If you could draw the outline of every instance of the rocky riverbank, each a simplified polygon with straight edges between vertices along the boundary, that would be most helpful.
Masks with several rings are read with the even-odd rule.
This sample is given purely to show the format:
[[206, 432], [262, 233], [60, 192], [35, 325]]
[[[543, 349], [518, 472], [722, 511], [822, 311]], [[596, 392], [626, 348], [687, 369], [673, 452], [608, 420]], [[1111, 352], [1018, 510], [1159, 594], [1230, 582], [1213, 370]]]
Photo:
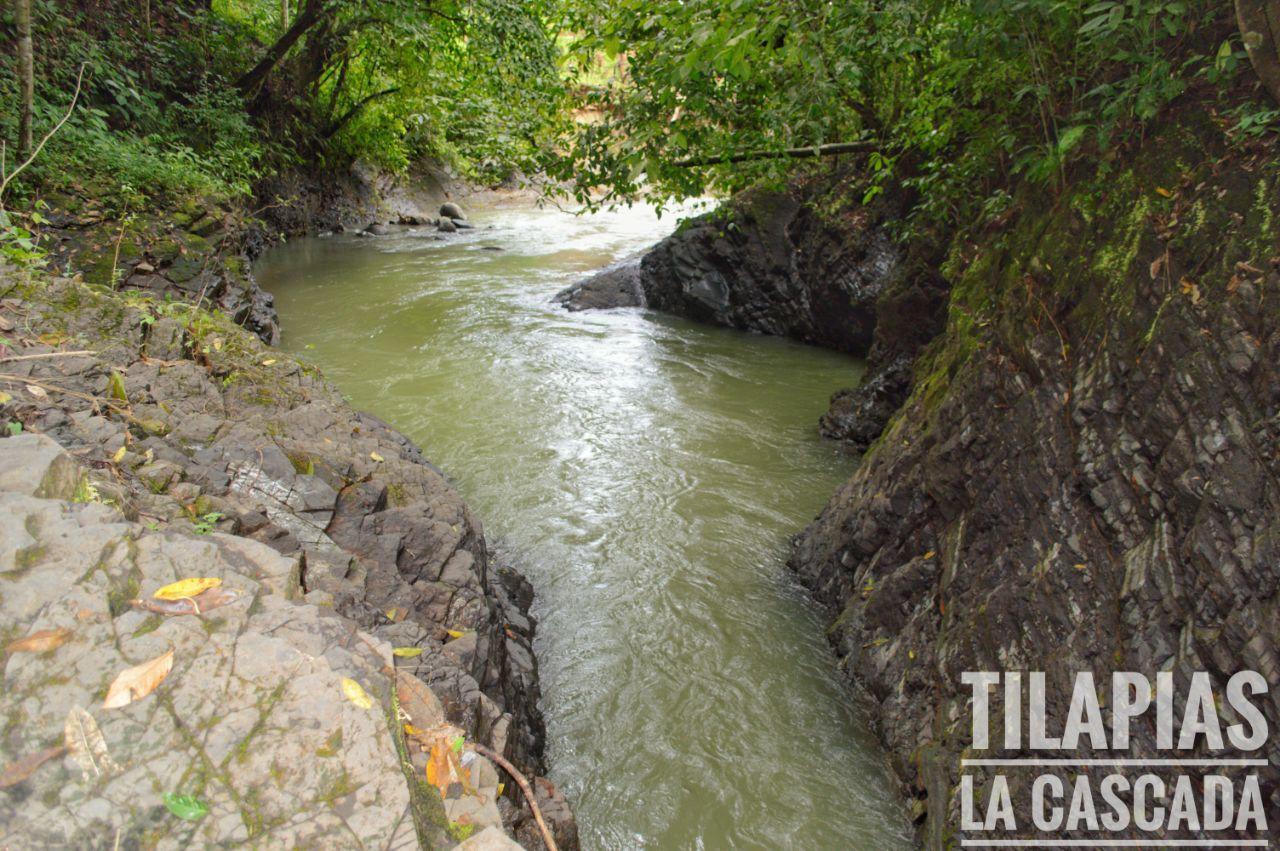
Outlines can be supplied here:
[[[151, 216], [143, 226], [59, 219], [51, 232], [61, 265], [87, 269], [94, 281], [4, 273], [0, 305], [0, 418], [6, 425], [5, 468], [27, 485], [11, 487], [18, 524], [0, 578], [23, 592], [5, 595], [5, 644], [42, 631], [68, 629], [71, 639], [32, 662], [16, 651], [8, 658], [0, 762], [11, 765], [55, 742], [73, 704], [95, 716], [119, 773], [80, 775], [71, 759], [59, 759], [0, 793], [6, 825], [22, 825], [21, 844], [96, 844], [116, 833], [127, 843], [264, 842], [342, 847], [387, 832], [378, 845], [444, 847], [493, 825], [531, 848], [544, 847], [527, 805], [509, 777], [499, 797], [499, 775], [485, 758], [464, 746], [468, 777], [436, 789], [425, 783], [431, 731], [446, 728], [505, 757], [529, 776], [560, 849], [578, 847], [572, 813], [542, 772], [543, 733], [528, 583], [487, 546], [480, 524], [443, 476], [408, 440], [374, 417], [353, 411], [313, 368], [262, 343], [278, 335], [269, 297], [257, 290], [245, 265], [257, 236], [231, 210], [185, 220]], [[243, 601], [212, 612], [171, 618], [132, 610], [127, 601], [183, 576], [215, 576], [239, 591]], [[113, 715], [93, 708], [114, 669], [141, 661], [163, 643], [175, 650], [174, 670], [153, 700]], [[193, 794], [210, 812], [193, 827], [165, 814], [161, 795]], [[359, 681], [374, 704], [365, 716], [353, 716], [336, 682]], [[200, 292], [224, 307], [238, 290], [241, 301], [264, 309], [212, 314], [189, 305]], [[40, 485], [52, 468], [72, 470], [70, 488]], [[116, 252], [98, 238], [114, 229], [133, 240]], [[110, 269], [85, 266], [95, 251], [111, 251]], [[153, 731], [141, 739], [128, 732], [130, 722]], [[81, 622], [66, 599], [85, 600]], [[65, 673], [39, 674], [50, 661]]]
[[[1182, 695], [1193, 671], [1208, 671], [1218, 691], [1237, 669], [1260, 670], [1273, 688], [1264, 710], [1272, 730], [1280, 722], [1279, 573], [1280, 459], [1280, 236], [1273, 221], [1280, 197], [1270, 153], [1227, 146], [1217, 127], [1190, 119], [1155, 134], [1103, 176], [1081, 175], [1059, 196], [1022, 186], [1007, 212], [982, 231], [947, 240], [886, 241], [879, 227], [909, 209], [910, 197], [863, 206], [847, 200], [840, 215], [815, 216], [830, 195], [800, 186], [800, 201], [733, 201], [725, 211], [693, 222], [634, 264], [645, 305], [720, 324], [789, 336], [871, 358], [861, 386], [837, 394], [820, 427], [866, 453], [858, 470], [796, 541], [790, 564], [833, 615], [829, 635], [844, 669], [876, 705], [880, 734], [913, 807], [924, 846], [950, 848], [960, 828], [960, 758], [972, 746], [966, 670], [1047, 671], [1049, 730], [1062, 728], [1076, 671], [1092, 671], [1101, 683], [1114, 671], [1171, 672]], [[1274, 736], [1259, 754], [1271, 763], [1261, 774], [1268, 812], [1280, 812], [1280, 749]], [[1136, 733], [1125, 758], [1158, 757], [1152, 724]], [[597, 307], [602, 284], [587, 284], [563, 297], [572, 304]], [[971, 769], [979, 802], [989, 799], [993, 769]], [[1018, 824], [1030, 824], [1028, 795], [1015, 805]], [[1015, 772], [1011, 782], [1025, 791], [1029, 778]]]

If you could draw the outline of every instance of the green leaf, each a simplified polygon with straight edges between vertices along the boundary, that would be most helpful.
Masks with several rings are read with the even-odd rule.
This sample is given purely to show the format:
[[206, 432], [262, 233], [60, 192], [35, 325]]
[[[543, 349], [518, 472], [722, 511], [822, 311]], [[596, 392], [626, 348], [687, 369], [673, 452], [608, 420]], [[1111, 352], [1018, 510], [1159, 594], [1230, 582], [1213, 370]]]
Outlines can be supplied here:
[[167, 793], [163, 796], [164, 806], [175, 816], [186, 821], [200, 821], [209, 811], [208, 807], [204, 802], [193, 796], [187, 795], [179, 795], [172, 793]]

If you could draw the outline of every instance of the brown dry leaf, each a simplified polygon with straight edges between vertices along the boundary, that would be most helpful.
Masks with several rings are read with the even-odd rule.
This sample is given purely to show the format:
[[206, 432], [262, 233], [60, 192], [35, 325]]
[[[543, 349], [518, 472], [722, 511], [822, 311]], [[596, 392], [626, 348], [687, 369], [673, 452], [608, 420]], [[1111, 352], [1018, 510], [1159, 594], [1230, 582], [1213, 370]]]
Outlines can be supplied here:
[[63, 644], [72, 635], [71, 631], [65, 628], [41, 630], [23, 638], [9, 643], [5, 649], [10, 653], [28, 652], [33, 653], [40, 653], [55, 649]]
[[7, 766], [0, 774], [0, 789], [9, 788], [27, 779], [44, 763], [65, 753], [67, 749], [65, 745], [57, 745], [29, 755]]
[[107, 709], [123, 707], [150, 694], [165, 678], [172, 668], [175, 651], [171, 650], [153, 659], [122, 671], [112, 683], [102, 706]]
[[1165, 261], [1165, 257], [1161, 255], [1151, 262], [1149, 269], [1149, 275], [1152, 280], [1156, 280], [1160, 275], [1164, 268]]
[[241, 598], [239, 591], [222, 587], [215, 587], [207, 590], [193, 597], [186, 597], [175, 600], [157, 599], [133, 599], [129, 601], [132, 607], [166, 616], [200, 615], [217, 608], [227, 605]]
[[81, 707], [75, 706], [68, 714], [64, 729], [65, 744], [67, 749], [86, 775], [91, 773], [96, 777], [115, 772], [118, 767], [111, 758], [104, 738], [93, 716]]

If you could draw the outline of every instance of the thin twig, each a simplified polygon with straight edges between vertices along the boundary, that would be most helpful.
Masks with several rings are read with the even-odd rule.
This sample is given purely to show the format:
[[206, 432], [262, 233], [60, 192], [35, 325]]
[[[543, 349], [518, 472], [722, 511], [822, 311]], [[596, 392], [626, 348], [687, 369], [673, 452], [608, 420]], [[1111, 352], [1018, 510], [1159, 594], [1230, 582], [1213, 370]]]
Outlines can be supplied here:
[[504, 757], [493, 750], [477, 742], [472, 743], [476, 752], [496, 763], [506, 771], [518, 784], [526, 797], [548, 850], [549, 851], [558, 851], [558, 848], [542, 816], [534, 794], [527, 780], [522, 773], [518, 770]]
[[0, 183], [0, 209], [3, 209], [3, 194], [10, 182], [34, 161], [48, 141], [52, 138], [70, 118], [73, 112], [81, 90], [82, 80], [88, 63], [82, 63], [80, 67], [73, 96], [66, 113], [42, 139], [27, 159], [12, 172], [6, 175]]
[[12, 362], [68, 356], [89, 356], [96, 355], [97, 351], [85, 350], [75, 350], [73, 351], [64, 351], [5, 357], [0, 357], [0, 362]]

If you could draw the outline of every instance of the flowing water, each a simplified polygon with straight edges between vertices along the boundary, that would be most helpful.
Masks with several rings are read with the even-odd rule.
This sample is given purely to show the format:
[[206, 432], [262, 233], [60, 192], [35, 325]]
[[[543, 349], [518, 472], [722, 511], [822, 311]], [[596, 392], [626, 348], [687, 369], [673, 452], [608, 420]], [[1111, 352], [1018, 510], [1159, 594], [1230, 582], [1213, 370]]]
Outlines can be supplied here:
[[393, 423], [450, 475], [486, 526], [486, 534], [513, 552], [537, 589], [538, 644], [551, 776], [575, 806], [585, 848], [887, 849], [909, 847], [909, 830], [865, 719], [840, 683], [823, 637], [823, 621], [785, 568], [786, 538], [813, 517], [853, 464], [816, 436], [816, 421], [832, 391], [856, 381], [861, 362], [786, 341], [713, 328], [637, 310], [570, 314], [549, 303], [551, 295], [590, 271], [660, 239], [675, 225], [643, 209], [579, 218], [556, 211], [493, 209], [472, 214], [478, 229], [441, 238], [428, 230], [370, 239], [342, 236], [303, 240], [269, 252], [257, 269], [261, 284], [276, 295], [287, 347], [318, 363], [357, 405]]

